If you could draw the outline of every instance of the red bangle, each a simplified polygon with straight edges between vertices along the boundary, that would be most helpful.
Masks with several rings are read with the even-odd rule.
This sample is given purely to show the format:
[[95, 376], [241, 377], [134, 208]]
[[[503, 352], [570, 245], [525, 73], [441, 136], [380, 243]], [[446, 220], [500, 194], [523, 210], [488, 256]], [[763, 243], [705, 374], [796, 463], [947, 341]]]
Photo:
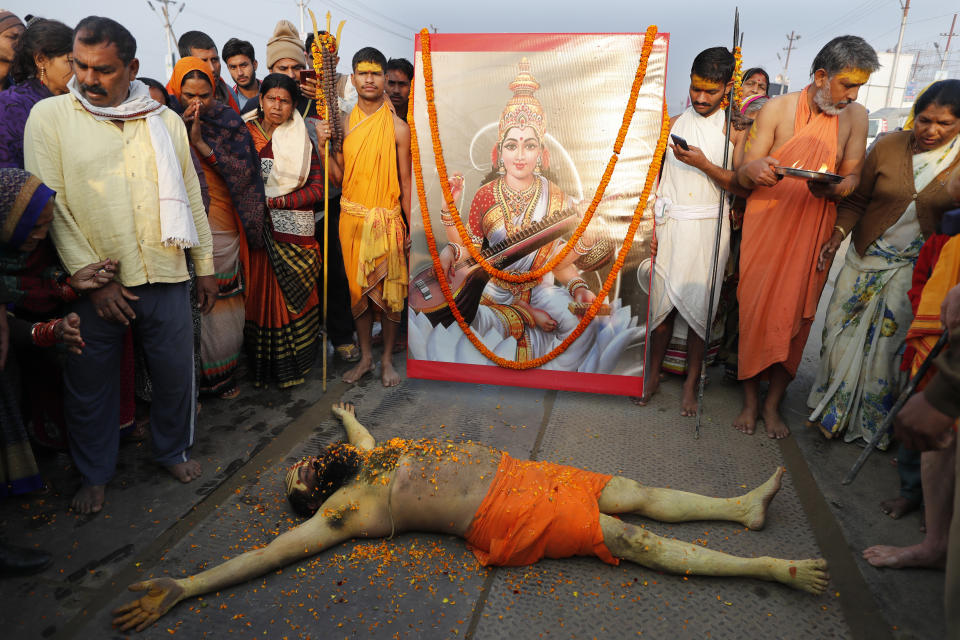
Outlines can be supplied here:
[[54, 346], [57, 342], [55, 331], [56, 327], [63, 321], [59, 318], [45, 323], [36, 323], [32, 325], [31, 332], [31, 338], [33, 343], [39, 347], [49, 347]]

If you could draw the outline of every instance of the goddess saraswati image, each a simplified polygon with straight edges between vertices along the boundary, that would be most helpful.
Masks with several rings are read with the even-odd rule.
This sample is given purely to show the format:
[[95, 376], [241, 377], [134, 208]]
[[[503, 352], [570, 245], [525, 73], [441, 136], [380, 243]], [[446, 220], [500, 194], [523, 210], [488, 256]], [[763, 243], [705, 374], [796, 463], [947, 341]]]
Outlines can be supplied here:
[[[470, 241], [494, 265], [505, 271], [520, 273], [540, 268], [559, 252], [582, 217], [579, 205], [548, 178], [550, 163], [545, 112], [535, 93], [540, 87], [525, 58], [509, 88], [513, 94], [500, 115], [496, 141], [492, 151], [493, 170], [474, 195], [465, 224]], [[599, 279], [593, 276], [593, 289], [583, 275], [609, 262], [614, 246], [588, 228], [569, 254], [541, 279], [515, 284], [488, 275], [463, 246], [453, 215], [444, 204], [440, 213], [448, 242], [440, 254], [440, 264], [448, 278], [458, 307], [473, 331], [500, 357], [521, 362], [548, 354], [572, 332], [599, 289]], [[450, 327], [444, 354], [436, 359], [471, 363], [482, 357], [470, 344], [454, 322], [428, 271], [411, 279], [410, 307], [428, 317], [432, 326]], [[605, 344], [598, 345], [596, 336], [605, 323], [595, 321], [562, 353], [541, 368], [583, 372], [585, 362], [594, 371]], [[464, 176], [454, 173], [449, 180], [454, 201], [459, 203], [464, 186]], [[609, 304], [601, 313], [610, 314]]]

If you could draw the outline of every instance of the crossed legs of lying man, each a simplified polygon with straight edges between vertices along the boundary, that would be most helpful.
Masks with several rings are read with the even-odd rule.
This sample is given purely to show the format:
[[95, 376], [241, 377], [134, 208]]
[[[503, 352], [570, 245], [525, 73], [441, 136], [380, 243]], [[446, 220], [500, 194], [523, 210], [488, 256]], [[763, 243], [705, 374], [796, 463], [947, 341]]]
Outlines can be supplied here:
[[395, 438], [381, 444], [357, 421], [352, 404], [337, 404], [332, 410], [342, 420], [349, 442], [330, 445], [318, 457], [297, 462], [287, 473], [286, 486], [292, 507], [310, 519], [277, 537], [265, 547], [239, 555], [216, 567], [182, 579], [159, 578], [130, 585], [132, 591], [146, 591], [146, 595], [116, 610], [114, 624], [124, 629], [144, 629], [180, 601], [263, 575], [353, 538], [384, 538], [400, 532], [439, 532], [463, 537], [483, 565], [516, 566], [531, 564], [544, 557], [558, 558], [591, 554], [613, 565], [624, 559], [658, 570], [689, 575], [738, 576], [774, 581], [818, 595], [829, 582], [825, 560], [788, 560], [769, 557], [745, 558], [662, 537], [612, 516], [631, 512], [661, 521], [728, 520], [757, 530], [765, 525], [768, 505], [781, 486], [782, 467], [763, 484], [745, 495], [732, 498], [712, 498], [675, 490], [649, 487], [627, 478], [602, 475], [567, 466], [513, 459], [507, 454], [477, 443], [427, 440], [413, 441]]

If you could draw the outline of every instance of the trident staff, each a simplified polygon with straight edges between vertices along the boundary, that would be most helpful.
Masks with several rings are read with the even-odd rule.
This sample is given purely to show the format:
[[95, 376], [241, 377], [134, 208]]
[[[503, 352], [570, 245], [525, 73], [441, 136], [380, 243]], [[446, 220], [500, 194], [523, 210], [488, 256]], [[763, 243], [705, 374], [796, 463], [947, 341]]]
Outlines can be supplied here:
[[[695, 432], [695, 437], [699, 439], [703, 408], [703, 397], [707, 374], [707, 357], [711, 341], [715, 295], [717, 283], [716, 271], [718, 266], [723, 218], [725, 214], [725, 202], [728, 194], [721, 184], [717, 219], [710, 274], [710, 286], [708, 290], [707, 313], [706, 318], [704, 344], [704, 356], [702, 361], [698, 391]], [[732, 117], [735, 101], [736, 82], [731, 88], [728, 95], [728, 104], [725, 121], [725, 139], [722, 168], [726, 171], [729, 157], [729, 148], [731, 135]], [[734, 52], [741, 45], [743, 37], [739, 30], [739, 11], [736, 7], [735, 13], [733, 40]]]

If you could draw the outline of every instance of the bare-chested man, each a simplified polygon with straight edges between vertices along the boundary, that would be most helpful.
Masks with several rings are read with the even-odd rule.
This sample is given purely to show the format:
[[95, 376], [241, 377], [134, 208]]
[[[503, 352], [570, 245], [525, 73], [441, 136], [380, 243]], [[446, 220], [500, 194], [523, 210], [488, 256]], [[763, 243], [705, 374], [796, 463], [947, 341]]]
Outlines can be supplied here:
[[733, 498], [711, 498], [675, 490], [647, 487], [627, 478], [605, 475], [549, 463], [518, 460], [481, 444], [393, 439], [379, 446], [367, 430], [356, 420], [353, 405], [341, 403], [332, 408], [345, 427], [349, 442], [331, 445], [316, 459], [303, 459], [287, 472], [287, 492], [294, 509], [311, 519], [279, 536], [264, 548], [248, 552], [216, 567], [183, 579], [157, 578], [132, 584], [130, 590], [146, 592], [142, 597], [117, 609], [113, 623], [125, 630], [143, 630], [180, 601], [254, 578], [353, 538], [379, 538], [402, 532], [436, 532], [464, 537], [482, 565], [523, 566], [545, 557], [559, 558], [592, 554], [613, 565], [624, 559], [658, 570], [694, 575], [741, 576], [774, 581], [815, 594], [823, 592], [829, 580], [824, 559], [792, 561], [768, 557], [742, 558], [656, 535], [607, 514], [636, 513], [665, 522], [711, 519], [738, 522], [754, 530], [764, 527], [768, 505], [780, 487], [783, 470], [779, 468], [768, 481], [747, 494]]
[[[733, 426], [747, 434], [753, 434], [758, 417], [764, 421], [769, 438], [784, 438], [790, 433], [779, 414], [779, 406], [788, 383], [795, 376], [833, 256], [849, 230], [836, 226], [836, 201], [855, 189], [866, 150], [867, 112], [855, 102], [859, 89], [880, 65], [875, 52], [861, 37], [843, 36], [831, 40], [816, 56], [811, 69], [812, 83], [800, 91], [772, 99], [760, 112], [748, 134], [743, 163], [736, 174], [741, 185], [752, 190], [744, 215], [738, 296], [740, 311], [739, 378], [744, 381], [745, 403]], [[836, 173], [843, 177], [842, 182], [831, 184], [779, 177], [773, 168], [783, 166]], [[771, 385], [762, 407], [759, 398], [759, 380], [768, 379]]]

